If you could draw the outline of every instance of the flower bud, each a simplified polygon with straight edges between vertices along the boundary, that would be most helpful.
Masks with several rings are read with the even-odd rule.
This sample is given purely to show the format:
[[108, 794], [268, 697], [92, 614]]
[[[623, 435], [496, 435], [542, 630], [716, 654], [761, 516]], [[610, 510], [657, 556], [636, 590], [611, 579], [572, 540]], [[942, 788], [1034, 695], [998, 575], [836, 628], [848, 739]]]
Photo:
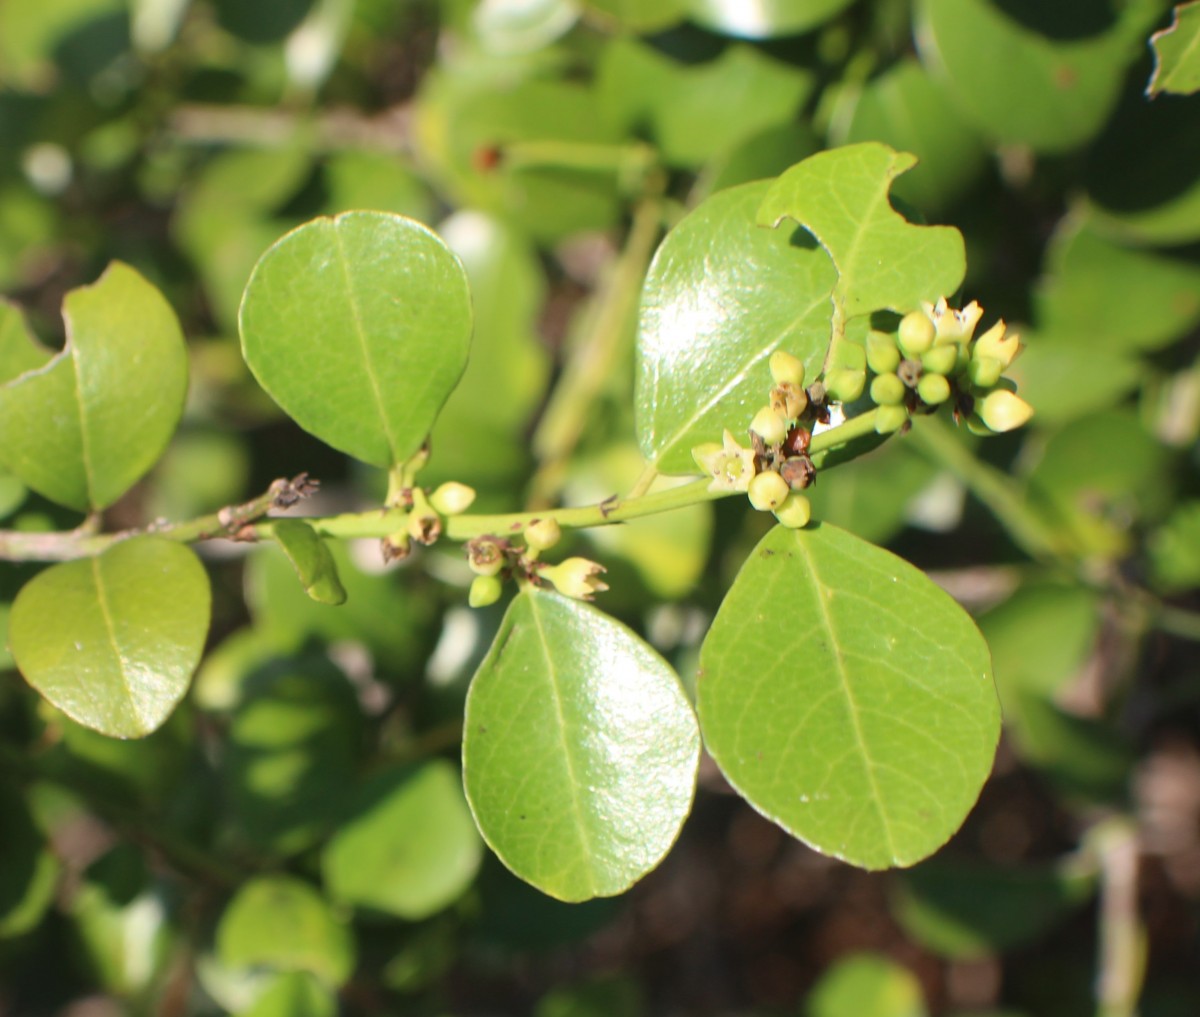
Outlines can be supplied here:
[[455, 481], [451, 481], [442, 484], [429, 496], [429, 504], [440, 514], [448, 516], [457, 515], [467, 510], [474, 501], [476, 496], [476, 491], [467, 485]]
[[469, 605], [474, 608], [482, 608], [495, 603], [501, 597], [503, 584], [497, 576], [491, 575], [476, 575], [473, 580], [469, 589], [468, 600]]
[[785, 420], [770, 406], [764, 406], [757, 412], [750, 425], [750, 430], [758, 434], [766, 445], [771, 446], [776, 445], [783, 441], [788, 429]]
[[870, 388], [870, 398], [878, 405], [897, 405], [903, 402], [907, 393], [907, 388], [898, 376], [892, 372], [876, 376], [872, 381]]
[[783, 420], [796, 420], [803, 414], [808, 404], [808, 397], [806, 391], [802, 387], [789, 382], [784, 382], [778, 384], [771, 389], [769, 400], [771, 409], [775, 411]]
[[811, 504], [808, 498], [795, 492], [791, 492], [779, 507], [774, 510], [774, 514], [779, 523], [789, 528], [796, 529], [804, 527], [811, 519]]
[[921, 311], [913, 311], [906, 315], [900, 322], [898, 333], [898, 345], [907, 357], [916, 358], [933, 347], [936, 336], [935, 325], [928, 315]]
[[830, 400], [841, 402], [852, 402], [860, 397], [863, 393], [866, 381], [865, 370], [839, 368], [830, 372], [825, 381], [826, 390]]
[[1000, 361], [987, 356], [981, 357], [973, 356], [968, 365], [967, 372], [972, 383], [984, 389], [989, 389], [996, 385], [1002, 374], [1004, 366]]
[[942, 376], [952, 373], [957, 365], [959, 349], [957, 344], [938, 346], [921, 355], [920, 360], [925, 371]]
[[881, 435], [890, 434], [898, 430], [906, 424], [909, 418], [908, 410], [902, 405], [887, 406], [879, 406], [875, 413], [875, 432]]
[[781, 505], [791, 492], [788, 482], [776, 472], [763, 472], [755, 476], [750, 483], [748, 491], [748, 497], [753, 507], [760, 511], [772, 511]]
[[540, 577], [551, 583], [562, 595], [588, 601], [593, 600], [595, 592], [603, 592], [610, 587], [597, 577], [606, 571], [601, 565], [581, 557], [572, 557], [556, 565], [544, 567], [539, 573]]
[[496, 576], [507, 564], [506, 543], [499, 538], [485, 535], [471, 539], [465, 546], [469, 566], [476, 574], [486, 576]]
[[526, 545], [531, 549], [538, 552], [546, 550], [557, 544], [561, 538], [561, 528], [554, 518], [542, 518], [526, 527], [524, 534]]
[[1016, 429], [1028, 421], [1033, 416], [1033, 408], [1017, 395], [1004, 389], [998, 389], [988, 394], [978, 405], [978, 414], [991, 431], [1001, 433]]
[[894, 337], [887, 333], [873, 332], [868, 335], [866, 351], [867, 362], [872, 371], [879, 375], [894, 373], [899, 365], [901, 356]]
[[805, 375], [805, 367], [803, 361], [788, 352], [777, 350], [770, 356], [769, 363], [772, 378], [776, 385], [790, 384], [803, 389]]
[[929, 406], [939, 405], [947, 400], [951, 394], [950, 384], [944, 376], [939, 374], [924, 374], [918, 382], [917, 393], [922, 402]]
[[972, 358], [989, 358], [998, 361], [1003, 369], [1011, 365], [1023, 348], [1018, 335], [1007, 333], [1005, 324], [1001, 318], [991, 328], [976, 340], [972, 347]]

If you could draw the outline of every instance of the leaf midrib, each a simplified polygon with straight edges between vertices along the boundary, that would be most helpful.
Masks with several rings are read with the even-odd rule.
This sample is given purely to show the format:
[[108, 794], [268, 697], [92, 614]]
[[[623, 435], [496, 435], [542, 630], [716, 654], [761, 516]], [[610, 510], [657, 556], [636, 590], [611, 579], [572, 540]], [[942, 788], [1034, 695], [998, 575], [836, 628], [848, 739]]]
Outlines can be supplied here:
[[124, 658], [118, 643], [114, 623], [100, 566], [100, 556], [91, 559], [93, 581], [96, 591], [97, 603], [111, 647], [117, 662], [117, 671], [124, 690], [130, 711], [138, 722], [139, 728], [143, 727], [143, 719], [137, 715], [136, 702], [131, 681], [126, 671]]

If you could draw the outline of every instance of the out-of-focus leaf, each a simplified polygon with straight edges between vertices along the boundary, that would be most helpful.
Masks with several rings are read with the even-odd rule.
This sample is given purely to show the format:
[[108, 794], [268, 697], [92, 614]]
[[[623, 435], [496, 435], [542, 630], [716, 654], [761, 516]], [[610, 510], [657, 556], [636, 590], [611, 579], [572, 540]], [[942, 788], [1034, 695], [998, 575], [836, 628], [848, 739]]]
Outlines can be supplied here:
[[0, 894], [0, 941], [25, 934], [37, 926], [52, 903], [61, 869], [58, 859], [49, 849], [23, 797], [6, 784], [0, 784]]
[[306, 971], [292, 971], [283, 973], [274, 978], [249, 1007], [238, 1011], [237, 1017], [335, 1017], [338, 1011], [337, 995], [314, 975]]
[[[67, 347], [37, 370], [27, 370], [0, 386], [0, 461], [36, 492], [80, 512], [108, 507], [146, 473], [163, 452], [181, 417], [187, 388], [187, 355], [178, 319], [159, 291], [131, 267], [114, 261], [95, 284], [70, 291], [62, 306], [67, 328]], [[7, 356], [4, 371], [29, 363]]]
[[216, 931], [217, 954], [223, 963], [234, 968], [264, 967], [278, 972], [309, 972], [327, 986], [340, 986], [349, 978], [355, 964], [356, 948], [352, 932], [347, 924], [309, 883], [287, 875], [265, 875], [246, 881], [224, 911]]
[[945, 92], [913, 58], [899, 62], [858, 90], [847, 89], [834, 123], [837, 144], [877, 141], [917, 156], [917, 165], [896, 179], [891, 192], [924, 212], [936, 212], [960, 199], [986, 167], [987, 151], [976, 133]]
[[680, 63], [633, 39], [616, 39], [605, 48], [598, 67], [597, 91], [602, 112], [620, 132], [648, 132], [666, 162], [673, 165], [698, 166], [719, 153], [728, 151], [755, 134], [792, 120], [814, 85], [810, 73], [775, 60], [748, 46], [737, 45], [724, 50], [718, 59], [697, 66]]
[[49, 91], [63, 73], [79, 83], [108, 68], [129, 46], [127, 5], [121, 0], [48, 0], [40, 4], [0, 3], [0, 78], [10, 85], [36, 92]]
[[707, 749], [729, 781], [757, 810], [818, 850], [869, 869], [910, 865], [932, 853], [957, 830], [989, 774], [1001, 723], [987, 646], [971, 618], [921, 571], [886, 551], [825, 523], [799, 530], [776, 526], [758, 543], [729, 590], [703, 644], [697, 686], [697, 706]]
[[687, 0], [584, 0], [585, 9], [594, 14], [613, 19], [619, 26], [630, 31], [647, 33], [662, 30], [678, 23], [685, 18]]
[[472, 13], [472, 27], [483, 48], [490, 52], [500, 54], [517, 54], [529, 52], [548, 46], [572, 28], [580, 14], [576, 0], [528, 0], [515, 4], [502, 0], [481, 0]]
[[388, 153], [363, 150], [345, 149], [331, 154], [321, 167], [321, 177], [326, 194], [324, 211], [332, 215], [356, 209], [370, 209], [404, 215], [422, 222], [429, 222], [435, 210], [435, 201], [426, 184], [404, 160]]
[[802, 359], [813, 377], [819, 370], [830, 338], [831, 294], [837, 279], [830, 257], [803, 231], [760, 229], [755, 223], [756, 212], [771, 184], [765, 181], [718, 192], [695, 209], [667, 235], [651, 264], [644, 289], [637, 345], [636, 416], [641, 450], [662, 473], [697, 473], [690, 449], [703, 442], [720, 441], [724, 428], [743, 438], [756, 408], [763, 403], [770, 387], [769, 354], [780, 348]]
[[414, 921], [424, 919], [448, 906], [464, 892], [474, 878], [482, 857], [482, 844], [463, 796], [462, 782], [456, 769], [444, 761], [434, 760], [417, 769], [394, 770], [376, 777], [359, 791], [322, 855], [322, 871], [331, 896], [340, 902]]
[[853, 0], [757, 0], [753, 4], [742, 0], [683, 0], [692, 18], [707, 28], [723, 34], [750, 39], [763, 39], [796, 34], [812, 30], [832, 18], [850, 4]]
[[919, 980], [911, 971], [878, 954], [858, 953], [840, 960], [821, 977], [806, 1002], [805, 1017], [926, 1017], [927, 1012]]
[[534, 1011], [534, 1017], [609, 1017], [619, 1014], [623, 1017], [635, 1017], [644, 1012], [644, 999], [638, 983], [628, 978], [599, 980], [554, 990], [540, 999]]
[[245, 358], [260, 383], [295, 421], [326, 443], [369, 464], [389, 468], [409, 460], [423, 445], [441, 408], [466, 367], [472, 324], [469, 289], [463, 267], [437, 236], [414, 220], [386, 213], [354, 212], [312, 221], [284, 236], [263, 255], [248, 282], [239, 317]]
[[118, 543], [98, 557], [52, 565], [24, 586], [14, 602], [9, 624], [9, 639], [14, 658], [25, 679], [53, 704], [76, 721], [115, 738], [143, 737], [161, 726], [182, 698], [201, 656], [209, 624], [211, 596], [207, 574], [194, 553], [184, 545], [156, 537], [142, 536]]
[[1181, 592], [1190, 588], [1200, 587], [1200, 501], [1192, 500], [1179, 504], [1163, 525], [1150, 536], [1148, 543], [1151, 564], [1156, 581], [1160, 588], [1168, 592]]
[[1200, 90], [1200, 2], [1179, 3], [1175, 8], [1171, 26], [1156, 33], [1150, 39], [1155, 55], [1155, 68], [1147, 89], [1148, 94], [1152, 97], [1164, 91], [1176, 94], [1192, 94]]
[[695, 717], [672, 670], [651, 648], [622, 625], [586, 604], [537, 590], [525, 590], [512, 601], [491, 650], [471, 682], [464, 723], [463, 770], [468, 799], [485, 841], [516, 874], [557, 899], [576, 901], [621, 893], [656, 866], [674, 841], [692, 803], [700, 746]]

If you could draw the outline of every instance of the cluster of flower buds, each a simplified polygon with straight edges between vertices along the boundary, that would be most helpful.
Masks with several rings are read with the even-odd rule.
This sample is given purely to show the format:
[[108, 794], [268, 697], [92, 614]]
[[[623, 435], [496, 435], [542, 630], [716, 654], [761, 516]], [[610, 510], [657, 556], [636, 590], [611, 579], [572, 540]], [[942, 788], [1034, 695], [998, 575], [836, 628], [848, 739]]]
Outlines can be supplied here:
[[466, 542], [467, 563], [475, 574], [467, 599], [472, 607], [484, 607], [495, 603], [501, 596], [504, 579], [516, 576], [522, 581], [536, 584], [550, 584], [561, 594], [577, 599], [592, 600], [597, 592], [604, 592], [609, 587], [599, 578], [606, 570], [597, 563], [581, 557], [572, 557], [552, 566], [539, 560], [541, 553], [555, 546], [561, 538], [561, 527], [552, 517], [531, 522], [523, 531], [524, 545], [488, 534]]
[[476, 494], [474, 489], [462, 483], [451, 481], [441, 485], [430, 494], [419, 488], [406, 488], [403, 494], [402, 504], [407, 510], [404, 529], [385, 537], [382, 542], [382, 552], [385, 562], [406, 558], [411, 552], [412, 542], [428, 545], [434, 544], [441, 535], [444, 517], [459, 514], [466, 511], [474, 501]]
[[965, 419], [972, 432], [990, 434], [1012, 430], [1026, 423], [1034, 410], [1015, 393], [1015, 384], [1002, 375], [1023, 348], [1017, 335], [1008, 332], [1002, 319], [976, 339], [973, 334], [983, 312], [975, 301], [961, 309], [948, 308], [944, 297], [934, 305], [928, 304], [902, 318], [897, 333], [871, 332], [864, 347], [842, 342], [860, 351], [873, 376], [869, 388], [870, 399], [877, 405], [876, 430], [883, 435], [903, 428], [913, 412], [930, 412], [946, 402], [952, 405], [956, 419]]
[[743, 448], [728, 430], [724, 431], [722, 444], [710, 443], [693, 448], [692, 454], [699, 467], [712, 478], [710, 490], [746, 491], [752, 505], [759, 511], [771, 511], [783, 525], [796, 528], [805, 526], [811, 517], [811, 505], [801, 491], [814, 481], [815, 469], [808, 453], [812, 422], [824, 415], [824, 389], [819, 386], [804, 388], [805, 370], [803, 362], [789, 353], [777, 351], [769, 358], [772, 381], [767, 403], [756, 412], [749, 427], [750, 448]]

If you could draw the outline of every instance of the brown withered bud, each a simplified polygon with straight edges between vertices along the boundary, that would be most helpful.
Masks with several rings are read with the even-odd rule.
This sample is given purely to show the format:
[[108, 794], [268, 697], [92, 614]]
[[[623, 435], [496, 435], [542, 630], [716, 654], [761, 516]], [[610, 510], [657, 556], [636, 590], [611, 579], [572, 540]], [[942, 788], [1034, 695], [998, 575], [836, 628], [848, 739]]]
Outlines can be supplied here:
[[783, 382], [776, 385], [770, 390], [769, 401], [772, 410], [785, 420], [795, 420], [803, 414], [808, 405], [808, 396], [803, 388], [791, 382]]
[[807, 452], [811, 441], [811, 432], [800, 426], [790, 429], [783, 444], [784, 455], [799, 455]]
[[922, 364], [918, 361], [909, 359], [901, 360], [896, 372], [905, 385], [910, 388], [915, 388], [920, 378], [923, 371]]
[[779, 469], [780, 474], [792, 490], [801, 490], [810, 486], [815, 481], [816, 471], [811, 459], [805, 454], [788, 459], [781, 463]]

